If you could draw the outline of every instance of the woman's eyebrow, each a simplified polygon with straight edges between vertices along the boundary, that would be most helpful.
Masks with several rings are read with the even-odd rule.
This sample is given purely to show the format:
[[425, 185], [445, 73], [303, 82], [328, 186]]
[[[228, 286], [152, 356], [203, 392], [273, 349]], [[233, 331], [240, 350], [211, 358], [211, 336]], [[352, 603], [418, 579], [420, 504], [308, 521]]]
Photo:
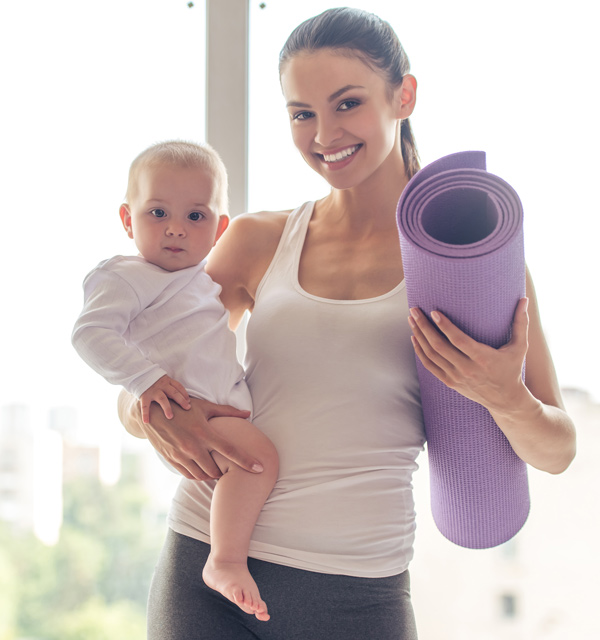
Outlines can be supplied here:
[[[348, 84], [331, 94], [328, 98], [328, 102], [333, 102], [346, 92], [350, 90], [357, 89], [364, 89], [365, 87], [361, 85], [354, 85]], [[286, 103], [286, 107], [311, 108], [309, 104], [296, 101], [290, 101]]]
[[348, 84], [343, 87], [332, 94], [330, 96], [328, 99], [329, 102], [332, 102], [338, 98], [346, 92], [350, 90], [357, 89], [364, 89], [364, 86], [360, 85], [354, 85]]
[[292, 107], [307, 108], [311, 108], [309, 107], [311, 106], [306, 103], [299, 102], [295, 101], [290, 101], [286, 103], [286, 107]]

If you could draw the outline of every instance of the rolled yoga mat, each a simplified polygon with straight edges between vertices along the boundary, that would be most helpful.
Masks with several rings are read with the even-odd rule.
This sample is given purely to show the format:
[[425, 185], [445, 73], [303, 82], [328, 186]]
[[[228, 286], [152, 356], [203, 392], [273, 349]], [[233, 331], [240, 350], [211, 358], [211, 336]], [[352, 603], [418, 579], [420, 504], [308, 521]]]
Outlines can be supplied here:
[[[397, 214], [409, 307], [419, 307], [428, 316], [432, 310], [439, 310], [461, 329], [476, 340], [498, 348], [510, 339], [513, 317], [518, 302], [525, 294], [525, 271], [522, 204], [513, 188], [500, 178], [487, 172], [484, 152], [463, 152], [444, 157], [420, 170], [408, 183], [398, 204]], [[417, 358], [430, 471], [431, 507], [435, 522], [442, 535], [460, 546], [476, 549], [489, 548], [507, 541], [519, 531], [528, 516], [530, 506], [526, 465], [514, 452], [508, 441], [485, 408], [449, 388], [427, 371]]]

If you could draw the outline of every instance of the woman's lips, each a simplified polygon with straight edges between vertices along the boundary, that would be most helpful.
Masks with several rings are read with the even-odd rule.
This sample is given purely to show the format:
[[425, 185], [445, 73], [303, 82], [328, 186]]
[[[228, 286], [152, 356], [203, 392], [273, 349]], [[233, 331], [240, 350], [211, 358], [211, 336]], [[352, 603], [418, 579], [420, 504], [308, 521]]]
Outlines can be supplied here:
[[337, 170], [343, 168], [353, 161], [354, 157], [358, 151], [362, 148], [362, 144], [353, 145], [337, 151], [329, 153], [316, 153], [322, 164], [326, 166], [330, 170]]

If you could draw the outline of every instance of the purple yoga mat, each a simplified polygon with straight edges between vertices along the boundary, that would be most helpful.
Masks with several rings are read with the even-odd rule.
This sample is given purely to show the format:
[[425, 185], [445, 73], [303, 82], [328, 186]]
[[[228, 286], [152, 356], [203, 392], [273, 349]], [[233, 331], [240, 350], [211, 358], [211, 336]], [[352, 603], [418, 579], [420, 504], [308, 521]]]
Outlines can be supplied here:
[[[525, 271], [522, 205], [516, 193], [503, 179], [486, 172], [485, 152], [463, 152], [444, 157], [423, 168], [408, 183], [399, 202], [397, 212], [409, 307], [419, 307], [425, 314], [437, 309], [474, 339], [497, 348], [509, 341], [514, 313], [519, 299], [525, 295]], [[431, 504], [434, 520], [441, 533], [454, 543], [467, 548], [489, 548], [507, 541], [519, 531], [528, 516], [530, 506], [526, 465], [514, 452], [506, 438], [485, 408], [450, 389], [425, 369], [417, 358], [430, 470]]]

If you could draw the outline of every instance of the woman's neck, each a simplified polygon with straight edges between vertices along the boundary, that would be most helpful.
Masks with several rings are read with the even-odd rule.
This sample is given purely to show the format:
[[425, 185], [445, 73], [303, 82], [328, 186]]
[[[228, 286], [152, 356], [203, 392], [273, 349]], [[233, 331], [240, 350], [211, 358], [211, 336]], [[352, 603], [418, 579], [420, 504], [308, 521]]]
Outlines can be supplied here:
[[332, 189], [329, 195], [318, 202], [315, 208], [315, 216], [343, 226], [358, 233], [376, 229], [388, 228], [396, 224], [395, 215], [397, 204], [401, 194], [409, 180], [405, 173], [404, 163], [400, 157], [399, 161], [385, 163], [370, 178], [359, 185], [348, 189]]

